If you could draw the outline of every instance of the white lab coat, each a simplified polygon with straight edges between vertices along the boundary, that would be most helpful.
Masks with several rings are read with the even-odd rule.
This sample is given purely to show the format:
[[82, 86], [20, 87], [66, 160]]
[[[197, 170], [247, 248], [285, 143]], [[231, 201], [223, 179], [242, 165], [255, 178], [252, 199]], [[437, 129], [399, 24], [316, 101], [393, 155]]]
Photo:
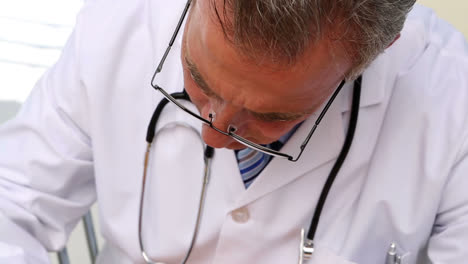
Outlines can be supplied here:
[[[100, 208], [100, 223], [106, 244], [98, 263], [143, 263], [138, 244], [138, 211], [147, 124], [162, 95], [149, 86], [152, 73], [167, 44], [185, 1], [141, 0], [117, 1], [89, 1], [79, 16], [76, 28], [59, 61], [38, 83], [17, 117], [2, 127], [0, 133], [0, 263], [48, 263], [46, 250], [58, 250], [65, 244], [68, 235], [91, 204], [97, 200]], [[309, 263], [348, 263], [371, 264], [383, 263], [391, 242], [395, 242], [403, 263], [441, 263], [460, 264], [468, 262], [468, 128], [468, 49], [462, 35], [440, 20], [428, 9], [416, 7], [412, 12], [397, 43], [376, 59], [364, 74], [358, 124], [352, 148], [328, 196], [316, 235], [316, 251]], [[301, 228], [308, 228], [321, 190], [343, 144], [349, 118], [352, 84], [347, 84], [331, 108], [299, 161], [294, 163], [274, 158], [247, 191], [243, 187], [233, 150], [216, 149], [200, 232], [189, 263], [240, 264], [297, 263]], [[150, 162], [150, 176], [145, 214], [145, 241], [150, 255], [163, 263], [180, 263], [189, 245], [200, 192], [202, 172], [202, 145], [197, 134], [183, 126], [165, 127], [158, 135]], [[166, 107], [157, 130], [174, 121], [192, 124], [198, 131], [201, 125], [172, 106]], [[164, 76], [173, 85], [164, 88], [172, 92], [181, 91], [183, 86], [180, 65], [165, 65]], [[288, 153], [295, 153], [311, 126], [314, 116], [302, 125], [282, 149]], [[180, 53], [180, 38], [171, 52]]]

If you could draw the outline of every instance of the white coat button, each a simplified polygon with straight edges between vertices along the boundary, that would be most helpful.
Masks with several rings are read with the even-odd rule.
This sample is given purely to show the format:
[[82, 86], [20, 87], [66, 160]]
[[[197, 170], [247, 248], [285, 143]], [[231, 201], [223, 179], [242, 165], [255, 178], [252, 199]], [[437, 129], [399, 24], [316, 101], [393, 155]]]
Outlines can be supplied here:
[[244, 208], [241, 208], [234, 210], [231, 214], [233, 220], [238, 223], [246, 223], [250, 218], [249, 212], [247, 208], [243, 207]]

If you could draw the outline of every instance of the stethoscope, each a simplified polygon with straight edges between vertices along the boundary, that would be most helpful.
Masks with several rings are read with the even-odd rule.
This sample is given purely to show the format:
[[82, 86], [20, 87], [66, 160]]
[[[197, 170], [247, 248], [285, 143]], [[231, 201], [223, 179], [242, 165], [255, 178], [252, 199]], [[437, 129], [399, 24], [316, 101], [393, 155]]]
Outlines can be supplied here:
[[[359, 109], [362, 80], [360, 75], [354, 83], [350, 118], [347, 133], [342, 148], [336, 161], [332, 168], [324, 185], [306, 236], [304, 227], [301, 231], [298, 262], [300, 264], [312, 257], [314, 250], [314, 239], [321, 215], [326, 199], [334, 181], [346, 158], [352, 143], [357, 125]], [[164, 107], [170, 102], [164, 97], [158, 104], [152, 116], [147, 132], [146, 140], [148, 144], [145, 156], [143, 177], [139, 211], [139, 241], [141, 253], [146, 263], [155, 264], [164, 264], [161, 262], [155, 262], [150, 259], [144, 248], [142, 236], [142, 218], [143, 202], [149, 156], [151, 145], [159, 133], [167, 127], [164, 127], [156, 131], [156, 126]], [[182, 263], [186, 263], [189, 258], [196, 240], [198, 233], [205, 201], [207, 187], [209, 182], [211, 163], [214, 153], [214, 148], [206, 145], [204, 151], [204, 161], [205, 165], [202, 186], [198, 208], [197, 216], [190, 244]], [[190, 98], [185, 90], [181, 92], [172, 93], [171, 96], [179, 100], [184, 100], [191, 102]], [[192, 127], [185, 123], [175, 122], [171, 126], [182, 126], [193, 130], [198, 133], [203, 143], [200, 133]]]

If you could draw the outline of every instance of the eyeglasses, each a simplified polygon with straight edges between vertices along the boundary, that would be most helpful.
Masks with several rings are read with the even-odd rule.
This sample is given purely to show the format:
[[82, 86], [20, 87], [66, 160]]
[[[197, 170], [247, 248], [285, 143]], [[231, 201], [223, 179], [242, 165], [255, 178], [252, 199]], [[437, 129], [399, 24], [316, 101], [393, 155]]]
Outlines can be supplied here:
[[166, 50], [153, 75], [151, 82], [152, 87], [162, 93], [165, 98], [190, 115], [196, 118], [206, 125], [223, 135], [228, 136], [243, 145], [265, 154], [280, 158], [284, 158], [290, 161], [294, 162], [298, 161], [312, 136], [329, 108], [336, 97], [346, 82], [343, 80], [334, 92], [324, 107], [304, 141], [300, 146], [300, 151], [295, 158], [290, 155], [261, 145], [248, 140], [236, 134], [236, 129], [233, 125], [229, 125], [227, 131], [218, 128], [213, 125], [213, 114], [209, 114], [208, 119], [205, 118], [195, 113], [180, 103], [167, 92], [162, 87], [155, 83], [155, 78], [162, 70], [163, 66], [176, 39], [192, 1], [188, 0], [187, 2]]

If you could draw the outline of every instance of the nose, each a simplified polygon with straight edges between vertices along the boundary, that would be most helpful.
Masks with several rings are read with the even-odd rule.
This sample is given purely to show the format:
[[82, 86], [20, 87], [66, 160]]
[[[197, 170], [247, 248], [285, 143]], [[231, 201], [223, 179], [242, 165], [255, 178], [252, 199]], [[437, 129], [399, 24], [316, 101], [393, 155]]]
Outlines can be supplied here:
[[[231, 126], [237, 128], [238, 125], [243, 125], [240, 123], [234, 121], [237, 121], [240, 114], [240, 109], [236, 107], [231, 106], [224, 104], [218, 104], [214, 103], [203, 109], [202, 114], [205, 118], [206, 116], [209, 121], [211, 118], [213, 126], [226, 133]], [[204, 125], [202, 131], [202, 137], [206, 144], [215, 148], [223, 148], [236, 141], [229, 136], [223, 135], [207, 125]]]

